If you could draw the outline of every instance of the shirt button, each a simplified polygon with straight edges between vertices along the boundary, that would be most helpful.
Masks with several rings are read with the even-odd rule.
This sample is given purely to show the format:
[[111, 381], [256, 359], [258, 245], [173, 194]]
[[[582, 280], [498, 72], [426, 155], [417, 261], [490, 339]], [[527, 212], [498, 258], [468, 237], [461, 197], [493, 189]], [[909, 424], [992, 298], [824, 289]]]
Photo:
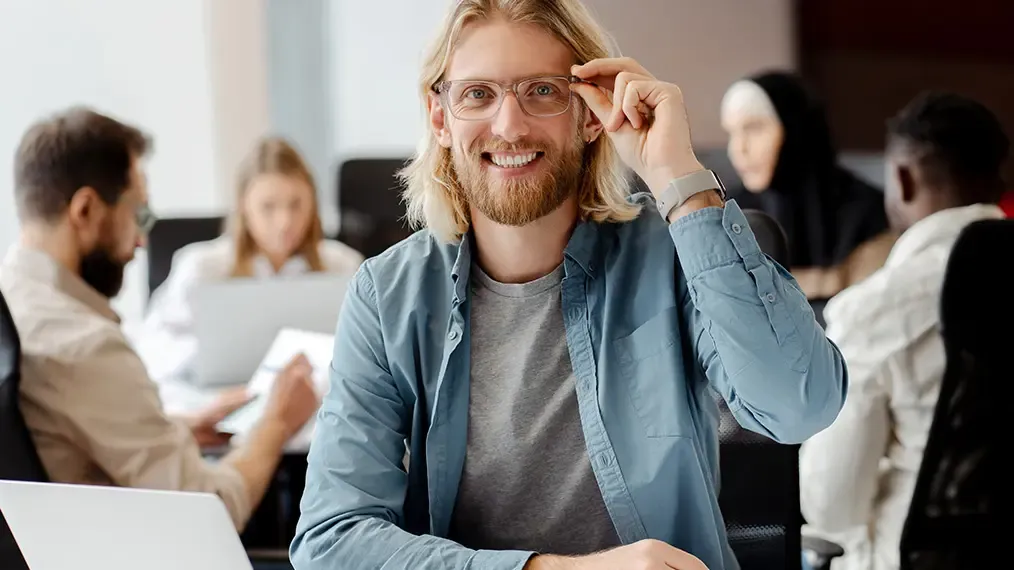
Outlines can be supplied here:
[[733, 223], [731, 227], [732, 231], [736, 234], [741, 234], [742, 230], [742, 226], [741, 225], [737, 223]]
[[456, 330], [451, 330], [448, 334], [448, 336], [449, 340], [453, 341], [457, 339], [458, 337], [458, 331]]
[[776, 297], [774, 293], [768, 293], [766, 296], [766, 300], [769, 302], [773, 303], [776, 301]]

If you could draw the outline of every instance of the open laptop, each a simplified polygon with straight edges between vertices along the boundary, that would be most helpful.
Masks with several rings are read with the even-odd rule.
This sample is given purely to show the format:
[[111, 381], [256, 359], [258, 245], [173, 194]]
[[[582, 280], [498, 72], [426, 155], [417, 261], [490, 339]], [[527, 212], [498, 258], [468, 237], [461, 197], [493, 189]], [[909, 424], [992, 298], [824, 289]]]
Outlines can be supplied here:
[[216, 495], [110, 487], [0, 481], [0, 508], [28, 566], [33, 570], [71, 570], [86, 569], [115, 570], [251, 570], [252, 566], [223, 503]]
[[190, 372], [190, 380], [200, 386], [220, 386], [246, 383], [251, 379], [280, 330], [286, 328], [333, 334], [336, 327], [338, 315], [350, 277], [319, 273], [298, 276], [263, 279], [236, 279], [199, 285], [190, 294], [197, 351]]

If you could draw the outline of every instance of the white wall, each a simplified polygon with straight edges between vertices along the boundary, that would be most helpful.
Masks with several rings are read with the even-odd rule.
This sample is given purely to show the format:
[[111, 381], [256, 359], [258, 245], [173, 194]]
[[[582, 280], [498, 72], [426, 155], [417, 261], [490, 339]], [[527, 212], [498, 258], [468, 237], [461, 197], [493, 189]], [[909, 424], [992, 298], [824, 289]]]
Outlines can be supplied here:
[[330, 58], [333, 105], [331, 132], [332, 155], [338, 157], [350, 155], [409, 156], [424, 131], [421, 106], [417, 93], [417, 84], [423, 51], [441, 23], [452, 0], [403, 0], [367, 1], [333, 0], [330, 4], [331, 42]]
[[[691, 115], [695, 139], [701, 145], [723, 145], [725, 139], [718, 122], [719, 101], [729, 84], [743, 75], [769, 66], [794, 67], [791, 0], [585, 0], [588, 5], [614, 37], [623, 54], [637, 58], [658, 77], [681, 84]], [[424, 128], [416, 86], [422, 51], [442, 21], [451, 0], [389, 0], [382, 2], [333, 0], [331, 4], [332, 46], [330, 59], [333, 97], [332, 146], [336, 156], [373, 153], [380, 155], [407, 156], [414, 148]]]
[[[17, 225], [13, 199], [12, 156], [22, 133], [34, 120], [73, 104], [85, 104], [141, 127], [154, 137], [155, 151], [147, 166], [152, 207], [160, 215], [222, 212], [228, 203], [231, 176], [240, 152], [267, 127], [266, 95], [257, 2], [248, 0], [51, 0], [9, 1], [0, 2], [0, 75], [3, 93], [0, 108], [0, 252], [16, 240]], [[116, 305], [127, 321], [138, 316], [146, 294], [144, 259], [129, 266], [127, 283]]]
[[631, 0], [624, 2], [613, 0], [584, 0], [614, 37], [623, 55], [635, 58], [658, 78], [680, 84], [686, 102], [695, 144], [708, 147], [725, 146], [726, 138], [719, 121], [720, 101], [729, 85], [744, 76], [769, 67], [794, 68], [796, 64], [794, 39], [793, 0]]

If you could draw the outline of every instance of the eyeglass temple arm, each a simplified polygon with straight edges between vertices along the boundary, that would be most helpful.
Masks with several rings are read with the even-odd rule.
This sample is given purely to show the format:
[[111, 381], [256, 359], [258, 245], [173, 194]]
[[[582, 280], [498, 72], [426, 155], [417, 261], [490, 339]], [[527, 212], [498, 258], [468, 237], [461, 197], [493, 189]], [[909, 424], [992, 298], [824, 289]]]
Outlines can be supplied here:
[[596, 87], [600, 87], [598, 84], [581, 78], [573, 75], [568, 77], [570, 84], [577, 83], [582, 83], [590, 85]]

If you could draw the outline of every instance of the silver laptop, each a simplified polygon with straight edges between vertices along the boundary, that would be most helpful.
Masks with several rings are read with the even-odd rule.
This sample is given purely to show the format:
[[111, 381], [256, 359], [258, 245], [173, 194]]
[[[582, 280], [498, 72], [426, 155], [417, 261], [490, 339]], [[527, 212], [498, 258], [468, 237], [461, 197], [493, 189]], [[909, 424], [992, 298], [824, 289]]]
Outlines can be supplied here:
[[77, 570], [86, 569], [109, 570], [251, 570], [252, 566], [223, 503], [216, 495], [108, 487], [0, 481], [0, 508], [29, 568], [33, 570]]
[[335, 332], [338, 315], [350, 277], [320, 273], [299, 276], [264, 279], [238, 279], [199, 285], [191, 292], [191, 304], [197, 350], [189, 379], [199, 386], [217, 386], [246, 383], [250, 380], [280, 329], [287, 327], [330, 334]]

